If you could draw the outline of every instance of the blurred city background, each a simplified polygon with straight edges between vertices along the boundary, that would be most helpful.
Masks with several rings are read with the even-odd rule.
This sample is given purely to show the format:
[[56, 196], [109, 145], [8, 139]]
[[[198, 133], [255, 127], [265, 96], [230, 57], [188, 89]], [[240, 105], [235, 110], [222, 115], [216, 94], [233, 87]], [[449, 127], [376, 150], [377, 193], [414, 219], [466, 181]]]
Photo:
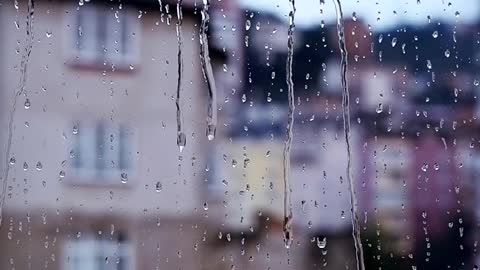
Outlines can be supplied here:
[[[357, 269], [352, 229], [349, 182], [346, 174], [347, 154], [342, 114], [341, 60], [333, 1], [298, 1], [293, 36], [293, 75], [295, 103], [290, 179], [293, 216], [293, 244], [286, 249], [282, 227], [284, 219], [283, 153], [288, 115], [287, 57], [290, 1], [211, 0], [208, 28], [208, 51], [216, 86], [217, 131], [213, 141], [206, 136], [209, 91], [202, 69], [200, 39], [204, 2], [197, 0], [82, 0], [0, 1], [0, 98], [1, 182], [0, 269], [107, 270], [180, 269]], [[352, 172], [366, 269], [477, 269], [480, 210], [480, 133], [478, 93], [480, 87], [480, 3], [475, 0], [393, 0], [385, 1], [343, 1], [350, 97]], [[186, 141], [182, 152], [177, 144], [176, 91], [181, 80], [179, 105]], [[184, 63], [180, 74], [178, 58]]]

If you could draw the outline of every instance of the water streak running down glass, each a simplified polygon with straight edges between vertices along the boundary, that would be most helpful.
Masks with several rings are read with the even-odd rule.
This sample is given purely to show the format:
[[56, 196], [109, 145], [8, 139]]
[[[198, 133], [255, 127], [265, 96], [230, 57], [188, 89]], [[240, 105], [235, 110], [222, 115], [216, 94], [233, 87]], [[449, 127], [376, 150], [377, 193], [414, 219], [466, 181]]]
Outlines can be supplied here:
[[350, 102], [350, 96], [347, 79], [348, 63], [348, 54], [345, 43], [345, 38], [344, 21], [341, 0], [333, 0], [337, 16], [337, 30], [339, 47], [341, 54], [341, 75], [342, 97], [343, 124], [347, 155], [347, 163], [346, 174], [349, 186], [351, 209], [352, 229], [356, 253], [357, 265], [357, 270], [364, 270], [365, 268], [363, 250], [360, 234], [360, 227], [358, 217], [358, 208], [356, 196], [355, 185], [352, 173], [352, 156], [351, 143]]
[[288, 90], [288, 108], [287, 137], [284, 144], [283, 161], [283, 170], [284, 192], [284, 219], [283, 223], [284, 239], [286, 248], [290, 248], [293, 241], [293, 232], [292, 228], [293, 218], [293, 214], [291, 202], [291, 187], [289, 179], [290, 175], [290, 150], [292, 145], [293, 135], [294, 113], [295, 113], [294, 88], [292, 67], [293, 63], [293, 35], [295, 27], [295, 14], [296, 10], [295, 5], [295, 0], [289, 0], [291, 4], [292, 8], [291, 12], [289, 14], [290, 19], [289, 23], [287, 43], [288, 48], [286, 66], [286, 74]]
[[[24, 53], [22, 57], [20, 71], [20, 80], [18, 86], [14, 91], [12, 99], [13, 101], [9, 113], [7, 143], [5, 154], [5, 164], [2, 182], [2, 189], [0, 195], [0, 226], [2, 225], [3, 219], [2, 213], [5, 202], [5, 198], [7, 194], [7, 190], [10, 168], [12, 162], [10, 162], [16, 158], [11, 157], [11, 149], [13, 134], [13, 124], [19, 96], [23, 94], [25, 97], [25, 107], [29, 103], [28, 94], [25, 88], [26, 84], [28, 65], [33, 45], [34, 38], [33, 31], [33, 18], [35, 9], [34, 0], [29, 0], [28, 2], [26, 24], [26, 37]], [[18, 9], [18, 3], [16, 3], [14, 8]]]
[[207, 121], [206, 135], [209, 140], [213, 140], [215, 136], [216, 132], [217, 118], [217, 102], [216, 98], [217, 92], [211, 64], [209, 54], [208, 38], [207, 36], [208, 26], [210, 19], [209, 11], [210, 5], [210, 0], [203, 0], [203, 8], [201, 12], [202, 18], [200, 29], [200, 45], [201, 49], [200, 53], [200, 57], [202, 65], [202, 71], [208, 87], [208, 98]]
[[182, 80], [182, 76], [184, 71], [184, 61], [182, 55], [183, 42], [182, 25], [183, 16], [182, 9], [182, 0], [178, 0], [177, 5], [177, 17], [178, 21], [176, 25], [176, 30], [178, 45], [178, 55], [177, 59], [178, 63], [178, 75], [176, 101], [176, 109], [177, 131], [177, 144], [179, 149], [181, 153], [186, 144], [186, 136], [183, 129], [183, 121], [181, 109], [182, 104], [181, 103]]

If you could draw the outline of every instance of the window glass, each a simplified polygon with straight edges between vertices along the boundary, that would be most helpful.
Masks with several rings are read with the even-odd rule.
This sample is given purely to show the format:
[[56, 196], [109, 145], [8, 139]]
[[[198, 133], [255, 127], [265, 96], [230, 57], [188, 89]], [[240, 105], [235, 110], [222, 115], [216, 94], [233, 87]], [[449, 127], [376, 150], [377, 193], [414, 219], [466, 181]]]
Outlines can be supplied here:
[[74, 1], [0, 0], [0, 169], [0, 270], [50, 269], [57, 270], [229, 269], [422, 270], [426, 269], [451, 270], [478, 269], [479, 205], [480, 187], [479, 114], [480, 0], [330, 1], [258, 0], [82, 0]]

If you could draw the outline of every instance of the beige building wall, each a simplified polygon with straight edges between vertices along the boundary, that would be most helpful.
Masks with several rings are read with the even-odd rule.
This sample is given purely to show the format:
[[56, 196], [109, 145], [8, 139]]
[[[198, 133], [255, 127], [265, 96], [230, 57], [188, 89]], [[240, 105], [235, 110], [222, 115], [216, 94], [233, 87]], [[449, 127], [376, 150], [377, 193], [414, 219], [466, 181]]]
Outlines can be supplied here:
[[[139, 32], [134, 34], [139, 47], [139, 58], [132, 68], [127, 66], [117, 67], [114, 72], [110, 66], [74, 66], [69, 55], [69, 38], [73, 29], [68, 23], [68, 15], [75, 12], [79, 5], [61, 2], [38, 2], [35, 8], [33, 46], [27, 72], [26, 92], [31, 105], [29, 109], [24, 108], [25, 97], [20, 95], [14, 121], [11, 157], [15, 157], [16, 163], [11, 165], [5, 209], [19, 211], [42, 209], [57, 209], [61, 212], [73, 209], [80, 211], [101, 213], [106, 210], [131, 215], [157, 214], [175, 216], [192, 215], [198, 207], [200, 181], [204, 167], [204, 150], [208, 145], [205, 137], [206, 91], [201, 72], [199, 57], [198, 28], [196, 20], [186, 14], [183, 26], [184, 44], [183, 112], [187, 146], [182, 154], [183, 162], [178, 161], [179, 152], [176, 142], [175, 95], [177, 79], [177, 44], [174, 21], [169, 25], [160, 22], [159, 13], [149, 10], [139, 20]], [[113, 125], [124, 124], [132, 130], [131, 160], [132, 169], [128, 171], [128, 183], [121, 183], [121, 171], [101, 181], [79, 177], [72, 171], [70, 154], [75, 138], [73, 127], [78, 120], [89, 123], [101, 120]], [[12, 103], [11, 95], [19, 84], [21, 58], [24, 51], [26, 4], [22, 2], [17, 12], [12, 5], [4, 5], [1, 10], [2, 14], [2, 68], [2, 142], [6, 141], [8, 111]], [[162, 183], [163, 191], [156, 192], [156, 182]], [[44, 166], [41, 171], [34, 169], [38, 161]], [[65, 171], [65, 178], [60, 177], [60, 171]], [[29, 166], [28, 170], [23, 169], [24, 162]], [[19, 23], [19, 30], [15, 25], [15, 21]]]
[[[205, 230], [199, 217], [204, 212], [201, 200], [202, 180], [204, 176], [206, 150], [210, 144], [205, 137], [206, 101], [207, 90], [204, 83], [199, 59], [198, 18], [184, 10], [183, 34], [184, 62], [182, 105], [187, 146], [180, 155], [176, 142], [176, 125], [175, 98], [177, 82], [177, 43], [174, 14], [170, 25], [160, 22], [160, 13], [155, 10], [145, 10], [138, 22], [138, 28], [135, 34], [139, 55], [132, 65], [117, 66], [113, 72], [111, 65], [80, 65], [71, 56], [72, 20], [68, 15], [77, 12], [77, 2], [36, 2], [33, 29], [34, 36], [25, 89], [31, 106], [27, 109], [23, 106], [27, 98], [23, 95], [17, 97], [17, 107], [13, 124], [12, 146], [10, 156], [15, 158], [15, 164], [10, 164], [3, 224], [0, 228], [1, 250], [0, 269], [29, 269], [34, 267], [62, 269], [66, 259], [66, 243], [81, 234], [110, 233], [111, 229], [127, 233], [127, 239], [131, 249], [132, 269], [197, 269], [205, 245], [202, 240]], [[111, 127], [126, 125], [131, 136], [130, 154], [131, 168], [126, 171], [116, 171], [103, 177], [79, 175], [73, 167], [70, 152], [74, 149], [76, 137], [85, 132], [81, 124], [77, 135], [74, 127], [78, 122], [93, 126], [100, 121]], [[0, 102], [1, 152], [5, 154], [8, 131], [8, 120], [13, 94], [19, 86], [20, 66], [25, 45], [26, 1], [21, 3], [18, 12], [10, 2], [0, 7], [1, 32], [4, 39], [1, 43]], [[3, 176], [6, 160], [2, 153], [0, 166]], [[122, 183], [122, 172], [128, 175], [127, 183]], [[37, 162], [41, 163], [41, 170], [36, 169]], [[138, 10], [133, 10], [134, 15], [140, 14]]]

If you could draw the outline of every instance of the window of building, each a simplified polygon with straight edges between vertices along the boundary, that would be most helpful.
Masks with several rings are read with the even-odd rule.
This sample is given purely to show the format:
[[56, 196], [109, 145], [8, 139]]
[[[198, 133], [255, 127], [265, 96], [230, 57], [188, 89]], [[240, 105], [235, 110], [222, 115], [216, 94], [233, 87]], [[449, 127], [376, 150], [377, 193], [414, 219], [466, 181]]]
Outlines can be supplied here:
[[74, 64], [101, 64], [105, 63], [119, 67], [134, 65], [137, 61], [138, 57], [139, 39], [139, 22], [135, 12], [127, 7], [120, 8], [112, 6], [93, 4], [87, 4], [69, 13], [68, 18], [70, 25], [75, 31], [69, 31], [70, 41], [68, 45], [70, 53], [70, 57]]
[[76, 133], [74, 139], [74, 156], [72, 164], [77, 176], [104, 177], [112, 177], [120, 174], [125, 173], [131, 169], [131, 159], [132, 131], [123, 125], [109, 125], [104, 122], [99, 122], [91, 124], [83, 122], [78, 122], [75, 126]]
[[123, 235], [119, 235], [114, 238], [104, 239], [90, 235], [88, 236], [82, 236], [77, 239], [71, 239], [66, 241], [63, 249], [64, 253], [64, 257], [63, 270], [127, 270], [134, 269], [133, 264], [133, 250], [128, 242]]

